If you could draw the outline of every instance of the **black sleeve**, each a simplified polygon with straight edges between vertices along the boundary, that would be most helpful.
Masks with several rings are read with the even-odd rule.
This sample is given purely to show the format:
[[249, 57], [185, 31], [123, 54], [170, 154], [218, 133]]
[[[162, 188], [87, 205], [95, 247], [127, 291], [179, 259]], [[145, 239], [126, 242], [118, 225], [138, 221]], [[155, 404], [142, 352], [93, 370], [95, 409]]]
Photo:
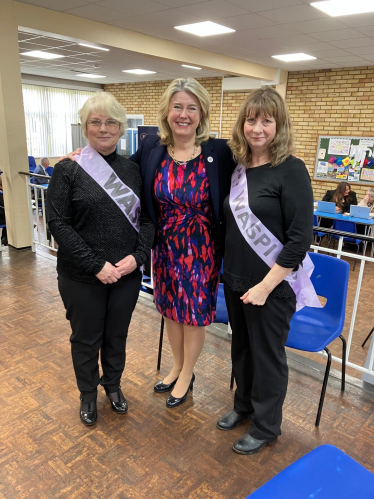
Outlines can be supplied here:
[[356, 192], [352, 191], [351, 192], [351, 199], [349, 204], [352, 205], [357, 205], [358, 203], [357, 201], [357, 197]]
[[97, 255], [72, 226], [72, 191], [76, 170], [73, 168], [75, 163], [67, 158], [56, 165], [48, 188], [47, 207], [47, 216], [49, 229], [65, 256], [75, 265], [91, 275], [97, 275], [105, 264], [105, 259]]
[[332, 202], [334, 191], [332, 190], [328, 190], [324, 196], [322, 200], [323, 201]]
[[141, 203], [140, 224], [140, 228], [135, 251], [133, 255], [139, 268], [140, 267], [147, 262], [148, 258], [151, 253], [155, 232], [155, 228], [153, 223], [149, 215], [147, 208], [144, 194], [144, 190], [142, 188]]
[[295, 268], [301, 263], [312, 242], [313, 228], [313, 193], [310, 178], [304, 163], [299, 159], [293, 158], [292, 164], [288, 165], [284, 176], [281, 194], [281, 205], [286, 241], [283, 248], [276, 261], [277, 264], [285, 268]]

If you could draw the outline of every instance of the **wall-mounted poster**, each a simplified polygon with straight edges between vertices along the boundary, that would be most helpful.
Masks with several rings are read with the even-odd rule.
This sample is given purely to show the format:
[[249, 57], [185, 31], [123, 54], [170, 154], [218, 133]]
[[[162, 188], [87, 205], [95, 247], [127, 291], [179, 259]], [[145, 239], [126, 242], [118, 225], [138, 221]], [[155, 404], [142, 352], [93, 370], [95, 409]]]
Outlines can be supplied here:
[[329, 143], [328, 154], [347, 155], [348, 156], [351, 143], [350, 139], [341, 138], [337, 138], [333, 137], [335, 138], [331, 138]]
[[354, 183], [374, 183], [374, 137], [348, 137], [326, 136], [319, 136], [318, 141], [318, 146], [314, 174], [314, 178], [318, 180], [337, 181], [348, 181]]

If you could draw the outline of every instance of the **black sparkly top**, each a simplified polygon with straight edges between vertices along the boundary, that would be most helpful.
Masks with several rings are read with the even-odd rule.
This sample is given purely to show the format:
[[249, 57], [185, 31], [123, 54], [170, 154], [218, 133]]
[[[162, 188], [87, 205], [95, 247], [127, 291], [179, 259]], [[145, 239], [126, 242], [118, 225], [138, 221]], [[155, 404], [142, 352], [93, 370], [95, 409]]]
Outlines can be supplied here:
[[129, 254], [133, 255], [139, 267], [146, 262], [152, 246], [154, 235], [154, 226], [149, 217], [143, 195], [143, 184], [139, 166], [115, 153], [103, 157], [122, 181], [135, 192], [141, 201], [140, 229], [139, 234], [133, 227], [119, 208], [103, 189], [75, 162], [65, 158], [55, 166], [49, 185], [47, 199], [47, 214], [49, 229], [59, 246], [57, 256], [57, 272], [69, 278], [82, 282], [95, 284], [100, 282], [96, 276], [107, 261], [114, 265]]

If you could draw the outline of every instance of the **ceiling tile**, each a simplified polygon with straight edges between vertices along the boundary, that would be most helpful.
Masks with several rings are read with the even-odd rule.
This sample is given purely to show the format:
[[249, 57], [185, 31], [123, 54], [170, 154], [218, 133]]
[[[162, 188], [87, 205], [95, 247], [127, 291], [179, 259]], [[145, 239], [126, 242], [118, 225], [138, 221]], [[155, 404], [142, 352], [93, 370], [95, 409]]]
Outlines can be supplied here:
[[[344, 40], [338, 40], [330, 42], [330, 43], [336, 47], [341, 48], [359, 47], [372, 46], [374, 45], [374, 39], [366, 37], [361, 37], [363, 38], [359, 38]], [[363, 36], [362, 33], [361, 36]]]
[[52, 10], [61, 11], [65, 11], [65, 10], [83, 6], [89, 4], [93, 0], [62, 0], [64, 1], [58, 0], [22, 0], [22, 3], [26, 3], [45, 8]]
[[197, 12], [196, 6], [192, 5], [190, 6], [181, 7], [177, 10], [193, 15], [198, 13], [199, 17], [205, 18], [207, 20], [216, 19], [230, 16], [243, 15], [247, 14], [249, 11], [248, 9], [244, 9], [228, 3], [222, 0], [213, 0], [209, 1], [203, 2], [199, 5]]
[[253, 13], [247, 14], [233, 17], [229, 17], [225, 18], [224, 23], [227, 27], [237, 30], [247, 30], [253, 28], [267, 27], [275, 24], [275, 22]]
[[269, 27], [259, 28], [252, 29], [251, 31], [253, 34], [255, 39], [265, 39], [276, 38], [288, 35], [297, 34], [301, 34], [297, 30], [293, 25], [289, 25], [281, 24], [282, 25], [277, 25]]
[[365, 62], [363, 58], [349, 54], [345, 55], [347, 56], [335, 57], [324, 57], [324, 59], [330, 62], [341, 63], [345, 64], [346, 63], [351, 63], [356, 62], [358, 66], [360, 63], [361, 65]]
[[328, 17], [319, 10], [312, 7], [308, 5], [295, 5], [291, 7], [277, 8], [274, 10], [265, 11], [261, 12], [261, 15], [266, 18], [270, 19], [278, 23], [286, 23], [304, 21], [322, 18], [322, 19]]
[[125, 13], [119, 13], [118, 11], [107, 9], [95, 4], [91, 4], [88, 9], [86, 6], [70, 9], [64, 9], [64, 12], [72, 15], [89, 19], [100, 22], [104, 22], [111, 21], [118, 19], [121, 17], [125, 17]]
[[[143, 32], [146, 33], [148, 29], [157, 29], [170, 27], [171, 28], [178, 25], [188, 24], [202, 21], [206, 19], [185, 13], [176, 9], [171, 9], [164, 11], [145, 15], [129, 17], [130, 18], [117, 19], [109, 22], [109, 24], [116, 26]], [[189, 37], [194, 37], [194, 35], [189, 35]]]
[[331, 30], [344, 29], [347, 27], [340, 22], [332, 18], [322, 18], [308, 21], [298, 22], [297, 27], [298, 31], [304, 33], [309, 34], [327, 31]]
[[252, 12], [257, 12], [270, 10], [285, 7], [300, 5], [303, 3], [301, 0], [228, 0], [228, 2], [250, 10]]
[[151, 0], [103, 0], [96, 2], [98, 6], [108, 9], [119, 11], [125, 13], [128, 17], [141, 14], [143, 15], [151, 13], [168, 9], [168, 7], [166, 6]]
[[372, 26], [368, 26], [364, 28], [357, 28], [357, 32], [358, 31], [362, 34], [369, 37], [374, 37], [374, 25]]
[[346, 49], [349, 53], [360, 56], [365, 56], [364, 58], [369, 55], [374, 55], [374, 44], [373, 46], [359, 47], [351, 47]]
[[369, 26], [373, 26], [374, 24], [374, 13], [367, 13], [365, 14], [359, 14], [347, 16], [344, 16], [340, 18], [345, 25], [355, 28]]
[[352, 39], [361, 37], [361, 35], [358, 31], [348, 28], [343, 29], [315, 33], [312, 35], [319, 40], [328, 42], [338, 40]]

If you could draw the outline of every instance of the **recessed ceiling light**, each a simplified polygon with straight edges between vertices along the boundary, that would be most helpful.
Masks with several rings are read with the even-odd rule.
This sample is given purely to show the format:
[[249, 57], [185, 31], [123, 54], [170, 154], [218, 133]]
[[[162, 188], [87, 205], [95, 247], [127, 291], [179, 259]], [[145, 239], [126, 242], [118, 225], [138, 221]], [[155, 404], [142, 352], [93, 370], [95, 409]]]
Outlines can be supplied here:
[[194, 66], [182, 64], [181, 66], [188, 68], [196, 69], [197, 70], [201, 70], [202, 68]]
[[21, 55], [38, 58], [47, 59], [55, 59], [65, 57], [65, 56], [57, 54], [54, 54], [50, 52], [40, 51], [31, 51], [29, 52], [22, 53], [19, 55]]
[[78, 45], [87, 47], [99, 50], [105, 51], [109, 51], [111, 50], [106, 48], [90, 45], [91, 44], [79, 43]]
[[207, 22], [203, 22], [186, 25], [179, 26], [175, 26], [174, 28], [180, 30], [202, 37], [233, 32], [237, 31], [236, 30], [214, 23], [210, 21], [205, 21]]
[[310, 60], [316, 59], [316, 57], [312, 56], [302, 53], [296, 53], [294, 54], [275, 55], [271, 57], [274, 58], [287, 62], [299, 61]]
[[135, 74], [142, 75], [149, 74], [153, 74], [157, 72], [151, 71], [140, 69], [133, 69], [131, 70], [123, 70], [122, 72], [130, 73]]
[[95, 79], [96, 78], [104, 78], [107, 76], [94, 74], [86, 73], [77, 73], [76, 76], [80, 77], [91, 78]]
[[374, 4], [373, 0], [331, 0], [325, 1], [311, 3], [312, 6], [333, 17], [336, 17], [363, 13], [374, 12]]

